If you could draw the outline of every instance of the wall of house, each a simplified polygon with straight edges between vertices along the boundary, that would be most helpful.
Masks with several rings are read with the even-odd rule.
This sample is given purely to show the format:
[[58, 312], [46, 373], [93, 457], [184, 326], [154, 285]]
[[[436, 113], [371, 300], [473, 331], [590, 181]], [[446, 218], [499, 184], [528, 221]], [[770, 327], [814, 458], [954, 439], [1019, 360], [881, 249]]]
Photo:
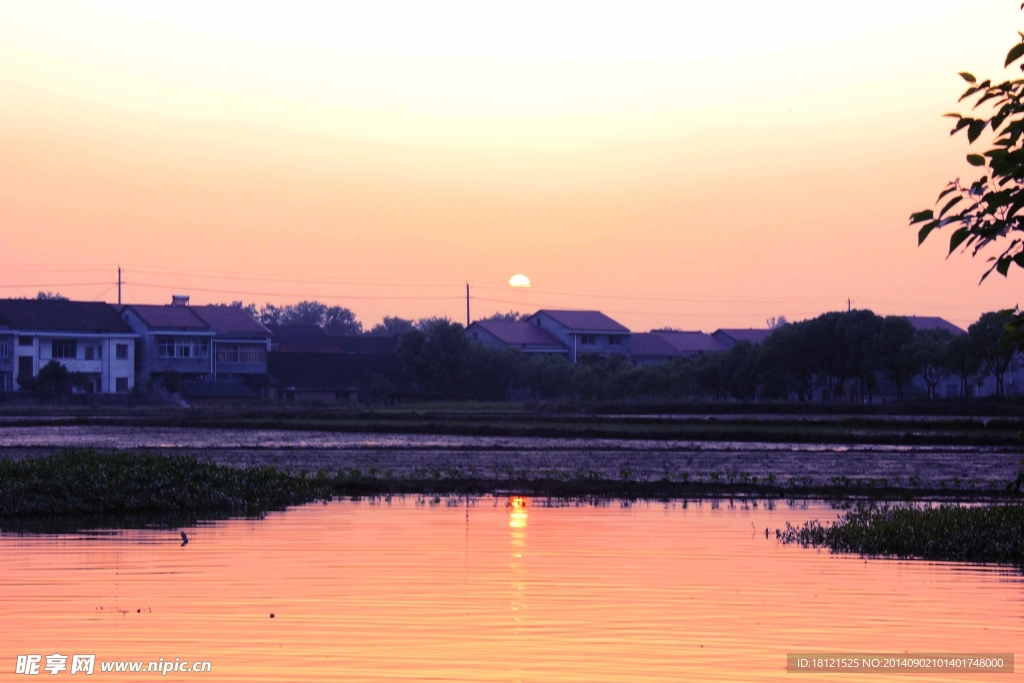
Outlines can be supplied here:
[[[15, 339], [12, 369], [13, 385], [17, 385], [17, 378], [23, 366], [31, 365], [33, 376], [38, 375], [40, 369], [52, 361], [56, 361], [71, 372], [84, 373], [91, 382], [87, 391], [97, 393], [115, 393], [131, 391], [135, 384], [135, 339], [127, 335], [110, 336], [57, 333], [38, 334], [20, 335]], [[73, 347], [74, 356], [54, 356], [54, 341]], [[118, 346], [122, 351], [123, 357], [118, 358]]]
[[[154, 375], [159, 375], [170, 368], [187, 378], [206, 379], [212, 372], [213, 343], [211, 336], [185, 333], [177, 333], [153, 332], [141, 337], [137, 344], [138, 359], [135, 365], [141, 380], [148, 380]], [[160, 356], [160, 340], [166, 338], [182, 341], [207, 339], [207, 351], [205, 357], [173, 358]]]
[[270, 341], [266, 340], [218, 340], [214, 342], [215, 351], [214, 366], [214, 372], [218, 378], [251, 375], [263, 375], [267, 373], [267, 355], [269, 351]]
[[15, 365], [14, 358], [14, 348], [16, 340], [13, 336], [0, 334], [0, 392], [13, 391], [14, 387], [13, 379], [15, 374], [14, 369]]
[[[537, 313], [532, 320], [548, 331], [568, 348], [570, 361], [575, 362], [580, 355], [587, 354], [598, 354], [603, 356], [618, 355], [630, 359], [630, 336], [629, 332], [618, 334], [581, 332], [568, 329], [553, 318], [543, 313]], [[610, 338], [617, 338], [619, 343], [613, 343]], [[593, 343], [582, 343], [588, 341]]]

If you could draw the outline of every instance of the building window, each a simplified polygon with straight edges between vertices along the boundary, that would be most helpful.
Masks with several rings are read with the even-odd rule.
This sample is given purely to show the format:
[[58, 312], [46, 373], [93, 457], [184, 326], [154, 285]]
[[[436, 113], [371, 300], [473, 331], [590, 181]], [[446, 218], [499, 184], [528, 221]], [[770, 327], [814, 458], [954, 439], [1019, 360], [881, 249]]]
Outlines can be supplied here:
[[158, 357], [163, 358], [209, 358], [209, 340], [205, 338], [183, 338], [161, 337], [158, 341]]
[[52, 343], [52, 358], [72, 359], [77, 357], [77, 346], [75, 341], [71, 340], [54, 340]]
[[596, 335], [580, 335], [579, 339], [581, 345], [596, 345]]
[[116, 385], [116, 392], [120, 393], [129, 392], [128, 377], [118, 377], [115, 379]]
[[115, 349], [116, 353], [115, 354], [117, 359], [129, 359], [129, 349], [128, 344], [116, 344]]
[[609, 335], [608, 340], [609, 345], [620, 345], [622, 337], [619, 335]]
[[18, 340], [19, 346], [34, 346], [34, 338], [30, 336], [20, 336]]
[[217, 361], [220, 363], [238, 363], [257, 364], [266, 362], [266, 354], [265, 347], [259, 345], [233, 344], [219, 344], [217, 347]]
[[9, 357], [10, 352], [8, 342], [2, 341], [0, 344], [0, 358], [4, 358]]
[[97, 360], [102, 358], [102, 347], [100, 346], [92, 347], [94, 346], [88, 346], [84, 348], [85, 360]]

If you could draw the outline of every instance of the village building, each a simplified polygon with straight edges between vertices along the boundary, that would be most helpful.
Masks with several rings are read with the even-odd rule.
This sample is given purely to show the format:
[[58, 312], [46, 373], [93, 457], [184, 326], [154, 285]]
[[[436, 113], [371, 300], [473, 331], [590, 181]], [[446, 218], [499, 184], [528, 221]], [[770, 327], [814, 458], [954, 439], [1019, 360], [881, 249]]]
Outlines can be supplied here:
[[729, 347], [712, 335], [699, 331], [654, 330], [646, 333], [632, 333], [631, 338], [631, 359], [637, 365], [650, 365], [668, 361], [682, 357], [694, 357], [709, 352], [725, 352]]
[[272, 332], [241, 308], [213, 305], [189, 306], [187, 297], [177, 296], [171, 305], [134, 304], [122, 306], [120, 312], [123, 319], [139, 336], [137, 367], [140, 382], [162, 377], [165, 372], [174, 371], [184, 381], [241, 382], [258, 385], [264, 381], [267, 373], [267, 354], [270, 348]]
[[85, 376], [87, 384], [75, 390], [87, 393], [128, 393], [135, 385], [135, 341], [137, 336], [110, 305], [102, 302], [83, 302], [63, 300], [1, 299], [0, 304], [0, 391], [16, 391], [21, 388], [19, 378], [36, 377], [41, 369], [52, 361]]

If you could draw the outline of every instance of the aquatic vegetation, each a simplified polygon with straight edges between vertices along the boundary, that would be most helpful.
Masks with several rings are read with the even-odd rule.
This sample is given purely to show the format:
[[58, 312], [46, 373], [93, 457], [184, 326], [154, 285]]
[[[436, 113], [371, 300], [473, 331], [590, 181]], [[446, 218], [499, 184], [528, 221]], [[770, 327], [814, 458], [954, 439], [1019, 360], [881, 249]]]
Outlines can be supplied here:
[[777, 530], [776, 535], [782, 542], [829, 548], [835, 552], [857, 553], [868, 556], [888, 556], [952, 561], [1005, 563], [1024, 566], [1024, 503], [1016, 502], [1007, 504], [966, 506], [948, 504], [935, 507], [879, 505], [861, 506], [847, 513], [833, 524], [824, 525], [815, 520], [798, 527], [787, 526], [785, 530]]
[[123, 514], [198, 511], [211, 513], [222, 512], [237, 514], [255, 513], [331, 497], [331, 488], [324, 477], [291, 473], [268, 467], [237, 468], [198, 461], [192, 458], [121, 452], [102, 453], [89, 450], [70, 450], [43, 457], [0, 461], [0, 516]]
[[[603, 470], [575, 466], [574, 462], [542, 459], [516, 466], [501, 462], [485, 468], [449, 461], [442, 454], [429, 466], [403, 467], [399, 454], [388, 455], [397, 468], [376, 466], [320, 469], [314, 472], [267, 466], [240, 467], [201, 460], [184, 454], [169, 455], [132, 451], [100, 451], [77, 449], [18, 460], [0, 459], [0, 518], [7, 527], [12, 519], [70, 517], [88, 515], [205, 518], [243, 515], [254, 516], [295, 505], [341, 497], [415, 495], [479, 495], [497, 492], [568, 499], [589, 498], [631, 500], [640, 499], [753, 498], [818, 499], [842, 501], [936, 499], [981, 501], [1018, 500], [1023, 473], [1015, 481], [987, 487], [906, 487], [887, 478], [853, 478], [840, 475], [822, 482], [808, 476], [790, 477], [784, 482], [771, 473], [760, 477], [741, 470], [692, 472], [660, 477], [651, 469], [633, 469], [632, 465]], [[801, 531], [808, 540], [825, 529]]]

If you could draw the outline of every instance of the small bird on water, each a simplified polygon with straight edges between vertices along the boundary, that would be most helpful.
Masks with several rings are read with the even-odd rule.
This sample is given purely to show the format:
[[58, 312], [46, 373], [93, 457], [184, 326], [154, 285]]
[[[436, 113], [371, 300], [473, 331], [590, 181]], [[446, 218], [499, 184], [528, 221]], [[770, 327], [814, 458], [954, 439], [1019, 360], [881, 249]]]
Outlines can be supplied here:
[[181, 534], [182, 541], [181, 546], [185, 546], [189, 543], [189, 539], [184, 531], [182, 531]]

